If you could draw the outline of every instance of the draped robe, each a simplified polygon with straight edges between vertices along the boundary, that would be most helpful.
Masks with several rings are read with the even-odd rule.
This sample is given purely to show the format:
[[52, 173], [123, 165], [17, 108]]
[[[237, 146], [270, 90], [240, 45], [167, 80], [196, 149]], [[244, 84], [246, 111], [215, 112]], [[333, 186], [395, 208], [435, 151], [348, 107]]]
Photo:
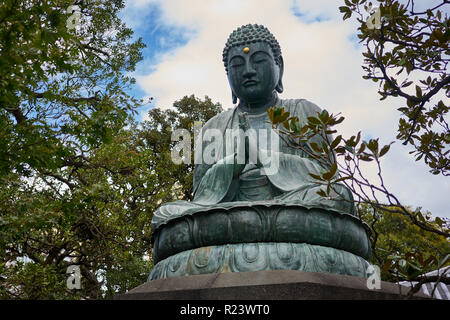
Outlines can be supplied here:
[[[265, 143], [272, 153], [272, 167], [264, 166], [260, 169], [254, 164], [246, 164], [239, 177], [234, 176], [236, 153], [227, 152], [225, 143], [216, 150], [210, 145], [218, 141], [204, 139], [204, 134], [209, 130], [214, 129], [222, 135], [222, 142], [227, 141], [226, 134], [227, 129], [239, 129], [239, 111], [237, 107], [218, 114], [208, 121], [204, 126], [195, 147], [196, 162], [202, 162], [196, 164], [194, 170], [194, 200], [190, 202], [181, 200], [163, 204], [155, 212], [152, 221], [152, 226], [154, 230], [174, 219], [184, 216], [221, 208], [225, 210], [232, 208], [260, 205], [268, 206], [273, 205], [300, 206], [306, 208], [319, 208], [354, 215], [355, 211], [352, 194], [344, 185], [336, 184], [331, 192], [332, 197], [326, 198], [316, 194], [321, 189], [325, 189], [324, 185], [319, 185], [308, 173], [318, 174], [328, 170], [312, 159], [308, 159], [302, 150], [290, 146], [277, 135], [278, 149], [270, 143]], [[303, 127], [307, 122], [307, 117], [316, 116], [321, 110], [318, 106], [304, 99], [292, 99], [284, 100], [278, 99], [274, 106], [283, 107], [292, 116], [296, 116]], [[271, 138], [271, 127], [267, 113], [255, 116], [249, 115], [250, 128], [257, 130], [268, 130], [267, 138]], [[204, 153], [213, 149], [215, 150], [215, 161], [203, 161]], [[322, 143], [322, 138], [315, 136], [310, 142]], [[257, 149], [261, 149], [261, 141], [257, 141]], [[277, 163], [276, 170], [273, 170], [273, 160]], [[331, 142], [333, 137], [328, 136]]]

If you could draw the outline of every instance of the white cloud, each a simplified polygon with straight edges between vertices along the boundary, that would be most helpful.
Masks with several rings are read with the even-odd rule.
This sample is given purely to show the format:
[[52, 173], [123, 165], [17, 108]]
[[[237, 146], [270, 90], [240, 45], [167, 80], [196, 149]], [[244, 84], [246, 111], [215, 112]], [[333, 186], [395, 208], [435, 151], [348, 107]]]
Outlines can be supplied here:
[[[281, 98], [305, 98], [335, 114], [340, 112], [347, 118], [340, 128], [345, 136], [363, 131], [365, 137], [379, 137], [383, 144], [395, 140], [399, 104], [403, 100], [391, 98], [381, 102], [377, 93], [377, 84], [363, 79], [361, 50], [352, 39], [356, 32], [356, 21], [343, 20], [338, 8], [342, 3], [331, 0], [310, 1], [302, 0], [263, 1], [259, 0], [216, 0], [212, 1], [194, 0], [141, 0], [128, 2], [131, 20], [139, 19], [139, 15], [145, 16], [145, 10], [156, 5], [161, 11], [157, 24], [185, 29], [189, 38], [187, 44], [168, 52], [161, 53], [156, 59], [157, 63], [151, 68], [152, 72], [137, 77], [138, 83], [147, 94], [155, 98], [155, 106], [170, 107], [174, 101], [185, 95], [194, 94], [199, 97], [207, 95], [227, 108], [231, 106], [231, 94], [221, 58], [223, 47], [231, 31], [244, 24], [257, 23], [266, 25], [280, 42], [285, 63], [284, 85], [285, 91]], [[437, 215], [450, 217], [445, 200], [450, 190], [449, 185], [445, 178], [428, 174], [425, 165], [415, 163], [407, 153], [408, 149], [397, 142], [384, 161], [386, 184], [407, 204], [421, 206]], [[300, 19], [294, 15], [294, 11], [299, 15]]]

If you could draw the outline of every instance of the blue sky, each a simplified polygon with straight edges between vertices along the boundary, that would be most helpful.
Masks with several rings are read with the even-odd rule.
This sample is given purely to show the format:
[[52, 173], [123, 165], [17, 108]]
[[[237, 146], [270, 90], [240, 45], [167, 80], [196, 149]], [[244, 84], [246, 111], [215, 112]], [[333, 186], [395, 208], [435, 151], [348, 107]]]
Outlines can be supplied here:
[[[143, 53], [145, 59], [138, 64], [136, 72], [137, 85], [133, 93], [139, 97], [154, 97], [153, 102], [141, 110], [137, 120], [145, 120], [148, 109], [154, 107], [169, 108], [175, 100], [187, 95], [194, 94], [202, 99], [207, 94], [213, 101], [222, 103], [224, 108], [232, 107], [230, 91], [221, 58], [223, 47], [229, 34], [239, 26], [249, 23], [265, 24], [280, 42], [285, 63], [284, 85], [285, 90], [280, 98], [305, 98], [334, 114], [340, 112], [347, 118], [339, 129], [343, 135], [348, 137], [362, 131], [363, 137], [380, 137], [380, 143], [387, 144], [395, 139], [398, 116], [397, 109], [403, 100], [391, 98], [381, 102], [377, 93], [377, 84], [362, 79], [362, 48], [358, 43], [356, 36], [357, 22], [353, 19], [343, 21], [338, 8], [344, 2], [333, 0], [209, 0], [128, 0], [122, 14], [124, 21], [135, 31], [135, 37], [142, 37], [147, 46]], [[383, 162], [385, 182], [404, 203], [430, 210], [435, 215], [450, 217], [447, 200], [450, 187], [448, 179], [428, 174], [426, 167], [420, 163], [415, 163], [407, 152], [411, 149], [396, 142]], [[435, 4], [438, 0], [417, 1], [417, 9]], [[367, 167], [368, 175], [376, 179], [376, 169]]]

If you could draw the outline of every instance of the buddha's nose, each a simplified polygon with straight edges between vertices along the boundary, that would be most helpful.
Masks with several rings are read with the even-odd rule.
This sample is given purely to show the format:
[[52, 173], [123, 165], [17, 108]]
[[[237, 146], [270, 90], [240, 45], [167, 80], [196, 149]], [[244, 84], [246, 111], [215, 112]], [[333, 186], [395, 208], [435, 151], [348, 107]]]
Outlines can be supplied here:
[[246, 78], [250, 78], [256, 75], [256, 71], [255, 70], [250, 63], [247, 63], [245, 66], [244, 72], [243, 75]]

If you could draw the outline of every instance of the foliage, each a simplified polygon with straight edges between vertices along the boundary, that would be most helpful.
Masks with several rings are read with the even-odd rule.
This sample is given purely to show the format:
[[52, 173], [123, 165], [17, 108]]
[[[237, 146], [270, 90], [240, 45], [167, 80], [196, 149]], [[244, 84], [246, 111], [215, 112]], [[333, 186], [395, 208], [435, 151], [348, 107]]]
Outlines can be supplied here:
[[[78, 298], [97, 299], [128, 290], [144, 282], [152, 266], [151, 255], [151, 216], [161, 202], [172, 201], [182, 197], [193, 198], [188, 191], [192, 183], [191, 165], [174, 165], [169, 157], [173, 143], [170, 139], [170, 131], [181, 126], [192, 129], [192, 120], [206, 121], [222, 110], [219, 104], [213, 104], [207, 96], [203, 102], [191, 95], [174, 103], [175, 110], [165, 111], [155, 108], [149, 111], [149, 119], [141, 124], [130, 123], [129, 127], [121, 130], [113, 137], [111, 143], [104, 143], [90, 153], [77, 158], [59, 173], [66, 182], [65, 186], [54, 178], [41, 175], [24, 181], [17, 173], [4, 178], [0, 194], [0, 201], [6, 205], [0, 207], [0, 245], [6, 254], [1, 258], [0, 273], [2, 280], [0, 296], [24, 299], [74, 299]], [[66, 286], [67, 275], [66, 270], [69, 265], [80, 265], [82, 274], [81, 281], [82, 290], [68, 290]]]
[[449, 107], [443, 97], [450, 97], [450, 77], [448, 67], [450, 52], [448, 44], [450, 37], [450, 25], [446, 10], [450, 2], [445, 0], [433, 7], [420, 12], [415, 9], [415, 0], [410, 0], [405, 3], [394, 0], [380, 0], [373, 5], [379, 5], [379, 18], [378, 25], [373, 25], [372, 20], [376, 17], [368, 18], [367, 12], [373, 12], [372, 3], [365, 0], [345, 0], [345, 6], [340, 6], [340, 11], [344, 13], [344, 20], [355, 14], [359, 23], [358, 36], [365, 47], [363, 68], [366, 73], [365, 78], [379, 83], [379, 92], [382, 101], [389, 96], [404, 98], [404, 105], [397, 109], [401, 112], [397, 138], [405, 144], [412, 144], [416, 161], [423, 159], [433, 174], [450, 175], [450, 131], [447, 118]]
[[[177, 176], [173, 176], [170, 158], [166, 157], [169, 144], [162, 144], [156, 134], [167, 136], [166, 132], [158, 132], [161, 125], [155, 117], [141, 127], [129, 121], [142, 102], [127, 94], [135, 80], [126, 76], [141, 59], [142, 40], [131, 41], [132, 31], [121, 22], [117, 14], [123, 7], [123, 1], [21, 1], [1, 2], [0, 9], [0, 250], [0, 297], [23, 299], [98, 299], [128, 290], [144, 282], [152, 266], [151, 255], [151, 215], [162, 201], [174, 200], [174, 184], [183, 185], [190, 179], [179, 182], [185, 171], [180, 170]], [[81, 290], [67, 290], [68, 265], [79, 265], [81, 270]], [[82, 18], [73, 30], [66, 25], [73, 13], [65, 10], [76, 2]], [[195, 105], [191, 110], [185, 105], [186, 119], [195, 113]], [[209, 101], [204, 104], [203, 118], [208, 118]], [[171, 118], [177, 118], [177, 112], [172, 111]]]
[[[323, 167], [321, 174], [310, 174], [316, 183], [324, 187], [318, 192], [319, 196], [332, 198], [338, 193], [334, 191], [336, 184], [344, 184], [353, 194], [359, 217], [367, 222], [372, 232], [372, 243], [374, 250], [374, 262], [382, 266], [385, 279], [393, 280], [393, 275], [406, 279], [417, 278], [419, 274], [448, 264], [450, 224], [445, 218], [434, 217], [418, 208], [413, 210], [403, 205], [395, 195], [389, 191], [384, 183], [381, 163], [381, 159], [389, 150], [391, 144], [381, 145], [378, 138], [362, 141], [360, 132], [350, 137], [339, 135], [332, 137], [338, 131], [333, 127], [345, 120], [343, 116], [330, 114], [325, 110], [300, 122], [298, 118], [292, 116], [282, 108], [276, 106], [268, 110], [272, 126], [288, 144], [303, 151]], [[366, 21], [362, 8], [372, 14], [372, 3], [362, 0], [347, 0], [340, 10], [344, 15], [344, 20], [356, 13], [360, 24], [358, 36], [365, 45], [363, 70], [367, 73], [364, 77], [380, 83], [379, 93], [382, 101], [389, 96], [405, 98], [407, 106], [399, 108], [400, 116], [397, 139], [412, 145], [417, 161], [423, 158], [433, 174], [449, 175], [450, 163], [449, 156], [450, 132], [446, 118], [448, 107], [441, 100], [431, 106], [431, 98], [449, 94], [449, 77], [446, 69], [448, 62], [448, 40], [449, 30], [448, 19], [440, 10], [448, 1], [423, 12], [414, 12], [414, 1], [410, 1], [405, 5], [393, 0], [379, 1], [381, 18], [378, 25], [372, 23], [372, 16]], [[377, 171], [377, 181], [368, 179], [364, 169], [364, 163], [373, 165]], [[417, 84], [413, 93], [407, 89], [415, 80]], [[312, 142], [311, 138], [320, 136], [321, 144]], [[339, 201], [349, 201], [342, 198], [334, 198]]]
[[[450, 264], [449, 256], [450, 250], [450, 242], [443, 237], [431, 232], [428, 232], [417, 226], [409, 222], [407, 217], [390, 212], [384, 212], [380, 211], [374, 212], [372, 207], [363, 204], [360, 207], [361, 216], [362, 220], [372, 227], [372, 231], [376, 232], [377, 242], [371, 262], [382, 266], [382, 280], [394, 282], [401, 280], [415, 279], [422, 274], [438, 269]], [[432, 221], [434, 220], [431, 213], [427, 212], [425, 216], [427, 220]]]
[[176, 180], [177, 188], [176, 195], [167, 193], [167, 197], [162, 201], [166, 202], [175, 197], [174, 199], [193, 200], [193, 173], [194, 167], [193, 163], [176, 165], [171, 159], [171, 152], [177, 143], [176, 141], [172, 141], [172, 133], [178, 129], [187, 129], [191, 138], [190, 145], [193, 146], [194, 142], [194, 126], [195, 122], [199, 122], [204, 123], [217, 114], [224, 111], [219, 103], [213, 103], [207, 95], [203, 101], [192, 95], [184, 97], [173, 104], [173, 109], [167, 110], [163, 110], [156, 108], [149, 111], [149, 121], [143, 122], [143, 131], [146, 135], [142, 138], [145, 144], [153, 153], [158, 155], [158, 159], [155, 164], [159, 166], [158, 171], [165, 177], [168, 184], [173, 185]]
[[[322, 168], [320, 174], [309, 174], [315, 183], [324, 186], [317, 192], [320, 196], [338, 201], [349, 201], [340, 196], [335, 188], [339, 183], [344, 185], [355, 195], [353, 200], [357, 207], [357, 216], [366, 222], [371, 232], [371, 241], [373, 250], [372, 262], [382, 267], [382, 276], [384, 280], [392, 281], [407, 280], [419, 280], [419, 285], [428, 281], [436, 282], [441, 281], [448, 283], [449, 279], [440, 277], [424, 278], [419, 275], [448, 265], [450, 261], [450, 220], [438, 217], [432, 217], [430, 213], [424, 212], [419, 208], [412, 210], [401, 203], [397, 197], [388, 190], [383, 181], [381, 158], [389, 151], [390, 145], [380, 146], [377, 139], [361, 141], [361, 132], [349, 138], [339, 135], [333, 139], [331, 135], [337, 132], [333, 127], [343, 121], [344, 117], [330, 114], [325, 110], [315, 116], [308, 117], [306, 123], [301, 123], [298, 118], [292, 116], [281, 107], [274, 107], [267, 110], [273, 128], [288, 145], [302, 150], [307, 156], [320, 164]], [[365, 174], [362, 163], [374, 163], [377, 170], [378, 181], [369, 180]], [[321, 137], [322, 144], [311, 141], [316, 136]], [[410, 295], [420, 289], [418, 284], [407, 294]]]
[[[149, 251], [149, 211], [152, 205], [142, 201], [131, 210], [136, 192], [145, 197], [152, 172], [144, 171], [147, 153], [134, 153], [135, 140], [132, 133], [123, 129], [142, 102], [132, 97], [127, 93], [134, 80], [124, 74], [134, 70], [136, 63], [141, 60], [142, 40], [131, 41], [132, 31], [121, 22], [117, 15], [123, 7], [123, 1], [83, 1], [55, 0], [45, 1], [11, 0], [0, 3], [0, 253], [0, 294], [1, 298], [38, 299], [61, 298], [100, 298], [104, 292], [124, 291], [144, 280], [151, 262], [142, 260], [142, 256]], [[80, 264], [82, 276], [82, 290], [68, 291], [66, 287], [67, 267], [71, 264]], [[74, 3], [81, 14], [81, 20], [73, 29], [67, 24], [74, 12], [66, 10]], [[113, 273], [122, 270], [122, 277], [115, 280]], [[139, 167], [141, 171], [130, 174], [129, 168]]]
[[[306, 123], [302, 125], [297, 117], [291, 117], [289, 112], [285, 112], [284, 108], [274, 107], [267, 110], [273, 127], [287, 143], [293, 147], [301, 149], [310, 158], [321, 164], [323, 170], [320, 175], [310, 174], [316, 183], [325, 186], [317, 193], [323, 197], [331, 197], [335, 194], [340, 194], [335, 189], [336, 184], [344, 184], [355, 196], [355, 204], [364, 203], [383, 211], [395, 212], [408, 217], [411, 222], [427, 231], [433, 232], [446, 237], [450, 237], [450, 230], [441, 218], [436, 217], [433, 224], [429, 223], [419, 208], [412, 212], [400, 202], [398, 198], [388, 190], [384, 183], [381, 162], [381, 158], [389, 151], [390, 145], [379, 146], [378, 138], [365, 141], [361, 140], [361, 132], [349, 138], [339, 135], [335, 138], [330, 140], [331, 134], [338, 132], [333, 127], [345, 120], [343, 116], [330, 114], [325, 110], [315, 116], [308, 117]], [[362, 162], [374, 162], [378, 172], [378, 181], [369, 181], [362, 170]], [[317, 136], [321, 137], [321, 145], [310, 140]], [[340, 201], [347, 201], [342, 198], [335, 198]]]
[[[2, 177], [1, 200], [1, 222], [0, 226], [2, 258], [2, 297], [15, 296], [19, 298], [46, 299], [53, 298], [101, 298], [103, 292], [112, 293], [129, 289], [143, 282], [151, 265], [151, 261], [144, 261], [142, 257], [150, 254], [150, 222], [155, 203], [147, 201], [153, 175], [146, 165], [151, 160], [147, 152], [135, 152], [136, 144], [131, 133], [124, 131], [109, 144], [104, 144], [83, 159], [89, 164], [84, 164], [82, 160], [64, 168], [60, 174], [67, 184], [59, 183], [57, 179], [42, 175], [26, 180], [16, 174]], [[66, 270], [69, 265], [80, 265], [82, 278], [81, 278], [82, 290], [67, 290], [65, 283], [67, 279]], [[42, 280], [36, 281], [36, 271], [40, 271], [43, 276]], [[46, 281], [47, 285], [39, 286], [40, 281]], [[121, 275], [120, 279], [115, 276], [119, 271]]]
[[75, 29], [70, 29], [65, 25], [72, 13], [65, 11], [74, 1], [63, 0], [43, 1], [2, 1], [0, 8], [0, 134], [1, 138], [0, 159], [0, 172], [4, 174], [14, 171], [29, 177], [36, 170], [42, 173], [51, 174], [75, 156], [97, 147], [103, 142], [110, 140], [116, 130], [121, 128], [129, 115], [139, 106], [139, 101], [129, 96], [127, 90], [134, 80], [123, 75], [132, 70], [142, 57], [140, 51], [143, 47], [141, 39], [130, 43], [132, 31], [124, 26], [116, 14], [123, 6], [123, 1], [77, 1], [83, 18]]

